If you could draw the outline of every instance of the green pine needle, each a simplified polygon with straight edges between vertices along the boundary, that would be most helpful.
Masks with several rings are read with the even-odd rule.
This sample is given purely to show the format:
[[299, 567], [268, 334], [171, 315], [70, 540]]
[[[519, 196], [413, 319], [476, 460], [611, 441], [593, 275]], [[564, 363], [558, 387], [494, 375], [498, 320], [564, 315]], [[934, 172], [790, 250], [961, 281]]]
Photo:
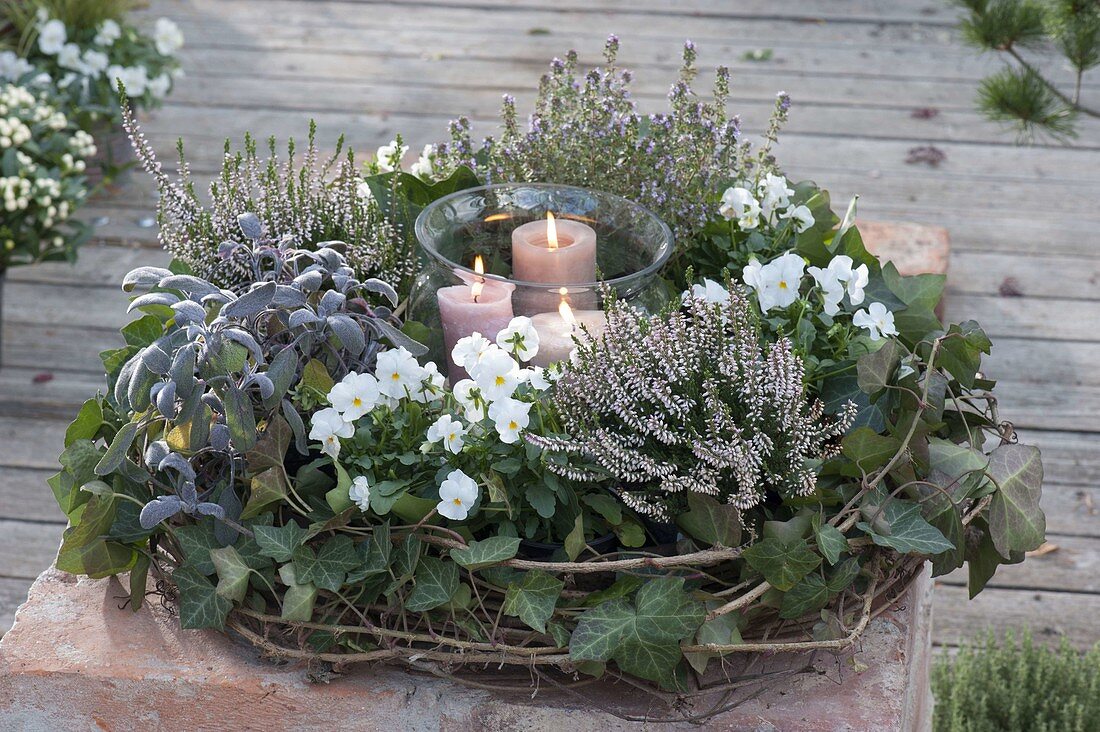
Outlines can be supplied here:
[[1076, 136], [1074, 125], [1077, 114], [1058, 97], [1035, 72], [1024, 69], [1005, 69], [983, 80], [979, 86], [977, 103], [980, 110], [991, 120], [1015, 126], [1022, 141], [1030, 141], [1042, 133], [1061, 140]]
[[1005, 50], [1016, 47], [1034, 47], [1042, 44], [1046, 38], [1045, 9], [1037, 0], [991, 0], [987, 2], [970, 0], [960, 3], [971, 12], [959, 25], [965, 41], [984, 51]]

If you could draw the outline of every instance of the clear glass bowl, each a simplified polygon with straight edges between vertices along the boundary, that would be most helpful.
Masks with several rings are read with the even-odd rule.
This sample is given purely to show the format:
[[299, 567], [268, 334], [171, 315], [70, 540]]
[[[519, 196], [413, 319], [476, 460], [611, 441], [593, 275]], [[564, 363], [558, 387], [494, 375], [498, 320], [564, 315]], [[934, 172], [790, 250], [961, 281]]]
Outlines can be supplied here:
[[[545, 348], [535, 360], [540, 366], [564, 356], [561, 336], [579, 332], [571, 320], [598, 331], [603, 305], [602, 285], [606, 285], [618, 299], [647, 312], [656, 312], [668, 302], [668, 291], [657, 275], [672, 253], [673, 241], [669, 227], [647, 209], [625, 198], [603, 192], [551, 184], [499, 184], [460, 191], [433, 202], [416, 218], [415, 231], [423, 255], [422, 269], [414, 283], [405, 318], [425, 325], [430, 357], [455, 380], [463, 375], [448, 356], [453, 342], [475, 330], [492, 340], [513, 315], [532, 316]], [[479, 257], [484, 274], [477, 272]], [[548, 212], [553, 218], [551, 234]]]

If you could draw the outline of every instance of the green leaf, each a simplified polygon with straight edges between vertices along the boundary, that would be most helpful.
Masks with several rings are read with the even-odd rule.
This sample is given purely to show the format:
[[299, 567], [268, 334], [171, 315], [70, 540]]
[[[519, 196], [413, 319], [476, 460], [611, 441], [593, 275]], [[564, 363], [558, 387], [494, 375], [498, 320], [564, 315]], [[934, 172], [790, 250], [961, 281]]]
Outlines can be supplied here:
[[250, 399], [247, 394], [231, 382], [226, 387], [223, 396], [226, 424], [229, 430], [233, 446], [239, 451], [246, 452], [252, 449], [257, 440], [255, 413]]
[[253, 529], [260, 553], [279, 562], [286, 562], [290, 560], [295, 549], [303, 544], [308, 534], [307, 530], [296, 523], [291, 522], [281, 526], [254, 526]]
[[134, 422], [130, 422], [120, 429], [113, 439], [109, 448], [95, 467], [96, 475], [105, 476], [115, 472], [121, 467], [131, 446], [137, 434], [138, 424]]
[[226, 618], [232, 607], [231, 601], [217, 593], [215, 586], [198, 570], [188, 564], [184, 564], [173, 572], [172, 577], [179, 591], [179, 616], [181, 627], [187, 629], [216, 628], [223, 631]]
[[503, 562], [516, 557], [521, 540], [517, 537], [511, 537], [497, 536], [478, 541], [474, 541], [464, 548], [450, 550], [450, 555], [453, 560], [463, 567], [469, 570], [477, 570]]
[[867, 427], [860, 427], [843, 438], [842, 443], [842, 451], [843, 455], [853, 461], [863, 473], [870, 473], [887, 464], [901, 447], [901, 441], [896, 437], [880, 435]]
[[901, 359], [906, 353], [904, 348], [897, 340], [885, 340], [884, 345], [874, 352], [860, 357], [857, 362], [857, 383], [860, 389], [867, 394], [874, 395], [891, 383]]
[[525, 573], [520, 580], [508, 586], [503, 606], [504, 615], [517, 617], [530, 627], [541, 633], [546, 632], [546, 622], [551, 617], [561, 592], [564, 587], [564, 582], [543, 571], [536, 570]]
[[[704, 622], [696, 632], [694, 645], [734, 645], [743, 643], [738, 626], [739, 618], [739, 613], [724, 613]], [[684, 654], [689, 663], [699, 674], [704, 674], [710, 660], [722, 656], [716, 652], [691, 652]]]
[[582, 513], [578, 513], [575, 519], [573, 528], [566, 537], [564, 543], [564, 550], [570, 562], [575, 561], [583, 552], [587, 545], [585, 539], [585, 532]]
[[127, 345], [142, 348], [146, 347], [161, 337], [164, 333], [164, 323], [160, 318], [154, 315], [146, 315], [129, 323], [120, 330]]
[[335, 592], [343, 585], [348, 571], [356, 568], [360, 562], [353, 540], [349, 536], [342, 534], [328, 540], [316, 554], [309, 546], [298, 546], [294, 551], [292, 557], [297, 580], [302, 583], [311, 582], [319, 588]]
[[[350, 489], [353, 481], [344, 467], [338, 463], [334, 463], [335, 471], [337, 475], [337, 485], [325, 494], [325, 500], [334, 513], [340, 513], [354, 505], [350, 497]], [[372, 487], [371, 494], [381, 496], [387, 495], [380, 490], [380, 484]]]
[[736, 547], [740, 542], [741, 534], [740, 512], [733, 506], [721, 503], [712, 497], [689, 492], [687, 501], [689, 510], [676, 518], [677, 525], [691, 537], [710, 546]]
[[366, 577], [387, 572], [389, 568], [390, 558], [392, 547], [389, 521], [375, 526], [369, 540], [359, 543], [357, 551], [361, 558], [361, 563], [356, 569], [350, 570], [346, 582], [351, 583], [358, 582]]
[[412, 579], [420, 559], [421, 549], [421, 542], [415, 535], [410, 533], [405, 538], [397, 547], [393, 555], [393, 573], [396, 578]]
[[556, 499], [554, 493], [549, 487], [542, 483], [533, 483], [526, 488], [525, 495], [527, 501], [536, 511], [541, 518], [549, 518], [553, 517], [556, 507]]
[[1045, 516], [1039, 504], [1043, 477], [1043, 470], [1039, 451], [1037, 447], [1015, 444], [1006, 444], [997, 448], [990, 454], [988, 472], [999, 488], [993, 495], [988, 517], [990, 535], [994, 545], [1002, 557], [1009, 558], [1012, 552], [1024, 552], [1036, 549], [1044, 542], [1046, 529]]
[[64, 446], [68, 449], [76, 440], [94, 440], [103, 422], [103, 414], [102, 407], [97, 397], [84, 402], [76, 417], [65, 430]]
[[313, 391], [322, 396], [327, 395], [331, 390], [334, 384], [333, 380], [323, 363], [316, 359], [311, 359], [303, 369], [300, 382], [300, 386]]
[[615, 498], [609, 495], [601, 493], [584, 494], [580, 500], [590, 507], [603, 518], [610, 526], [617, 526], [623, 522], [622, 506]]
[[866, 427], [877, 433], [882, 432], [886, 426], [886, 408], [890, 405], [889, 394], [883, 395], [872, 404], [869, 396], [859, 388], [858, 376], [847, 374], [826, 379], [822, 384], [821, 395], [827, 414], [836, 414], [843, 410], [849, 401], [856, 403], [857, 411], [851, 430]]
[[210, 518], [200, 523], [184, 525], [173, 530], [187, 564], [193, 567], [204, 575], [213, 575], [216, 570], [210, 555], [211, 550], [219, 546], [214, 536], [213, 522]]
[[236, 549], [232, 546], [211, 549], [210, 556], [219, 578], [216, 590], [218, 595], [238, 604], [242, 601], [248, 588], [250, 569], [241, 558]]
[[289, 585], [283, 597], [280, 617], [284, 620], [308, 622], [313, 619], [313, 612], [318, 590], [312, 583]]
[[130, 597], [130, 606], [132, 611], [136, 612], [143, 606], [146, 590], [150, 563], [149, 556], [140, 553], [133, 567], [130, 571], [129, 581]]
[[[915, 554], [932, 556], [954, 548], [953, 544], [938, 530], [923, 518], [920, 504], [909, 502], [894, 498], [889, 498], [879, 516], [874, 529], [866, 522], [858, 522], [857, 527], [869, 534], [875, 544], [893, 548], [903, 554]], [[861, 508], [865, 516], [869, 518], [880, 511], [878, 506], [870, 504]]]
[[883, 266], [882, 273], [883, 278], [890, 290], [909, 307], [924, 308], [931, 310], [937, 306], [941, 300], [947, 276], [940, 274], [931, 274], [927, 273], [907, 276], [901, 276], [895, 265], [891, 262]]
[[776, 538], [765, 538], [744, 550], [742, 555], [751, 567], [762, 575], [774, 587], [782, 591], [788, 591], [804, 576], [821, 564], [822, 559], [808, 548], [802, 540], [786, 543]]
[[286, 500], [288, 496], [289, 488], [283, 466], [276, 466], [268, 469], [252, 477], [250, 481], [250, 494], [241, 514], [241, 518], [245, 520], [255, 517], [261, 513], [272, 504]]
[[420, 561], [414, 577], [414, 587], [405, 600], [405, 609], [414, 612], [422, 612], [434, 609], [448, 602], [458, 589], [458, 567], [455, 563], [431, 556], [425, 556]]
[[283, 465], [285, 456], [293, 436], [290, 426], [283, 417], [276, 415], [266, 423], [263, 433], [256, 443], [245, 455], [246, 462], [250, 472], [258, 472], [264, 469]]
[[626, 520], [621, 524], [613, 528], [614, 532], [623, 546], [634, 548], [644, 546], [647, 540], [645, 531], [641, 525], [632, 520]]
[[819, 574], [813, 573], [803, 578], [788, 591], [783, 596], [780, 612], [780, 617], [786, 619], [797, 619], [808, 613], [815, 612], [821, 609], [827, 604], [830, 594], [824, 579]]
[[859, 560], [855, 557], [850, 557], [840, 564], [831, 570], [826, 580], [826, 584], [831, 594], [836, 594], [844, 590], [849, 587], [859, 574], [860, 570]]
[[948, 333], [949, 337], [942, 341], [935, 364], [947, 370], [964, 388], [973, 389], [976, 373], [980, 367], [982, 353], [989, 354], [992, 345], [985, 333], [975, 321], [967, 321], [960, 324], [950, 326]]
[[848, 550], [848, 543], [843, 533], [829, 523], [822, 521], [822, 514], [815, 514], [813, 520], [816, 543], [821, 553], [831, 565], [835, 565], [842, 553]]

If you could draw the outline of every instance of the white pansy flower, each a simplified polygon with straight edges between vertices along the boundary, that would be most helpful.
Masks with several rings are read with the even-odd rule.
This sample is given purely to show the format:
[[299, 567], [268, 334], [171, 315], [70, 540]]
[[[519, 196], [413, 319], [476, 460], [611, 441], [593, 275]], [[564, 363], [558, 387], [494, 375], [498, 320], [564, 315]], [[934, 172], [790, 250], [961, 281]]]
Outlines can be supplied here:
[[544, 391], [550, 388], [551, 383], [547, 369], [542, 367], [537, 366], [530, 369], [530, 373], [527, 380], [531, 387], [538, 391]]
[[753, 260], [743, 270], [743, 277], [746, 284], [756, 291], [761, 310], [766, 312], [776, 307], [786, 308], [798, 299], [801, 280], [804, 271], [805, 263], [802, 257], [792, 252], [787, 252], [766, 265], [760, 265], [757, 260]]
[[35, 68], [27, 60], [10, 51], [2, 51], [0, 54], [0, 77], [9, 80], [17, 80]]
[[431, 182], [435, 177], [434, 163], [436, 155], [435, 147], [430, 144], [426, 144], [423, 149], [420, 158], [410, 166], [410, 173], [415, 176], [425, 181]]
[[873, 301], [867, 310], [861, 309], [856, 312], [853, 317], [853, 324], [868, 331], [871, 340], [876, 341], [883, 337], [897, 335], [893, 313], [887, 309], [883, 303]]
[[109, 65], [109, 58], [106, 53], [90, 49], [83, 53], [83, 64], [85, 73], [93, 77], [97, 77], [107, 69]]
[[350, 372], [340, 382], [333, 386], [328, 395], [328, 401], [342, 416], [345, 421], [353, 422], [371, 411], [377, 406], [380, 394], [378, 381], [375, 376], [369, 374]]
[[519, 367], [513, 357], [501, 349], [494, 346], [484, 354], [471, 373], [482, 395], [487, 401], [492, 402], [511, 397], [519, 382]]
[[423, 367], [423, 372], [421, 380], [417, 387], [411, 391], [411, 398], [415, 401], [421, 403], [428, 403], [442, 399], [445, 378], [439, 371], [437, 365], [429, 360]]
[[825, 313], [831, 316], [837, 313], [845, 292], [844, 283], [851, 277], [853, 260], [846, 255], [839, 255], [834, 257], [826, 268], [814, 267], [809, 267], [807, 271], [814, 279], [822, 291], [823, 295]]
[[794, 190], [788, 187], [787, 180], [782, 176], [771, 174], [767, 174], [764, 179], [758, 185], [758, 192], [761, 197], [761, 208], [767, 221], [774, 221], [779, 210], [787, 208], [790, 204], [790, 196], [794, 194]]
[[159, 99], [165, 97], [168, 93], [171, 87], [171, 77], [167, 74], [163, 73], [149, 80], [147, 85], [149, 90], [155, 98]]
[[359, 198], [365, 202], [373, 201], [373, 194], [368, 184], [365, 179], [359, 178], [356, 184], [356, 193]]
[[516, 443], [519, 439], [519, 433], [528, 426], [530, 419], [529, 414], [532, 404], [509, 398], [505, 398], [491, 404], [488, 411], [489, 418], [493, 420], [495, 428], [501, 441], [508, 444]]
[[121, 80], [128, 94], [132, 96], [141, 96], [146, 92], [148, 84], [147, 70], [144, 66], [124, 67], [117, 65], [110, 65], [107, 70], [107, 77], [114, 87], [116, 80]]
[[323, 452], [334, 459], [338, 456], [340, 449], [339, 438], [351, 438], [354, 434], [354, 426], [344, 420], [337, 410], [331, 407], [317, 411], [312, 418], [309, 439], [321, 442]]
[[396, 399], [400, 399], [415, 391], [420, 390], [422, 380], [425, 376], [425, 371], [407, 349], [401, 347], [384, 351], [377, 356], [376, 365], [376, 375], [381, 393]]
[[361, 511], [366, 512], [369, 508], [370, 490], [371, 486], [368, 477], [360, 475], [354, 478], [349, 489], [349, 496], [352, 501], [357, 504]]
[[499, 332], [496, 338], [497, 345], [523, 362], [529, 361], [537, 354], [539, 346], [539, 336], [530, 317], [518, 316], [512, 319], [504, 329]]
[[723, 193], [719, 210], [720, 214], [728, 220], [737, 219], [739, 227], [743, 230], [751, 230], [758, 227], [761, 209], [759, 203], [748, 189], [741, 187], [730, 187]]
[[728, 302], [730, 297], [729, 291], [720, 283], [709, 278], [704, 280], [702, 284], [698, 283], [693, 285], [690, 292], [691, 297], [713, 304], [720, 304]]
[[392, 172], [401, 166], [401, 161], [409, 149], [407, 145], [399, 145], [398, 140], [393, 140], [389, 144], [381, 146], [377, 149], [376, 155], [378, 168], [383, 172]]
[[862, 303], [865, 297], [864, 288], [868, 285], [869, 279], [869, 271], [866, 264], [862, 264], [857, 268], [852, 271], [847, 281], [846, 287], [850, 300], [853, 305], [858, 305]]
[[791, 219], [796, 233], [802, 233], [814, 226], [815, 220], [809, 208], [804, 205], [799, 205], [788, 208], [785, 212], [780, 214], [780, 218]]
[[459, 381], [452, 387], [452, 393], [455, 399], [464, 408], [464, 418], [471, 423], [477, 423], [485, 417], [484, 401], [474, 380], [466, 378]]
[[172, 56], [184, 46], [184, 37], [178, 25], [169, 19], [161, 17], [157, 20], [154, 27], [153, 36], [157, 51], [163, 56]]
[[451, 520], [461, 521], [466, 519], [479, 494], [478, 484], [462, 471], [456, 469], [451, 472], [441, 484], [439, 489], [440, 501], [437, 505], [436, 509], [439, 514]]
[[466, 428], [460, 421], [456, 420], [448, 413], [439, 417], [428, 429], [426, 435], [428, 443], [434, 443], [442, 441], [444, 448], [455, 455], [462, 450]]
[[457, 365], [469, 371], [475, 367], [482, 357], [494, 344], [478, 332], [474, 331], [471, 335], [462, 338], [457, 341], [451, 352], [452, 361]]
[[58, 19], [53, 19], [41, 24], [39, 28], [38, 45], [41, 52], [47, 55], [55, 55], [59, 53], [65, 45], [67, 40], [67, 33], [64, 23]]
[[100, 26], [94, 39], [94, 43], [101, 46], [109, 47], [120, 38], [122, 33], [120, 25], [114, 19], [106, 19]]
[[83, 74], [87, 74], [87, 69], [81, 53], [80, 47], [74, 43], [66, 43], [60, 50], [57, 55], [57, 62], [59, 66], [76, 71]]

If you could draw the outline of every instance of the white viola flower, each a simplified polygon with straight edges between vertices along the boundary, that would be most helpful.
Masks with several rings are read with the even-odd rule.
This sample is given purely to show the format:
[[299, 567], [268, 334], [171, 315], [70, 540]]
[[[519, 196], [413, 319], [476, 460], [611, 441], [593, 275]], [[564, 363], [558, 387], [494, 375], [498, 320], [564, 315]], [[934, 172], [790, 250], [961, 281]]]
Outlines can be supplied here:
[[59, 53], [65, 45], [67, 40], [67, 32], [63, 21], [56, 19], [52, 19], [41, 24], [39, 28], [38, 45], [41, 52], [47, 55], [55, 55]]
[[550, 388], [551, 383], [547, 369], [539, 366], [529, 369], [530, 373], [527, 380], [531, 387], [538, 391], [544, 391]]
[[111, 19], [106, 19], [100, 26], [94, 39], [94, 43], [101, 46], [108, 47], [112, 45], [120, 38], [122, 33], [120, 25], [116, 21]]
[[826, 268], [814, 267], [809, 267], [807, 271], [813, 278], [822, 291], [824, 303], [824, 311], [831, 316], [837, 313], [845, 292], [844, 284], [851, 276], [852, 271], [851, 267], [853, 262], [851, 258], [845, 255], [839, 255], [834, 257]]
[[798, 299], [801, 280], [804, 271], [805, 263], [802, 257], [792, 252], [787, 252], [766, 265], [762, 265], [756, 260], [752, 260], [743, 270], [743, 277], [746, 284], [756, 291], [761, 310], [766, 312], [776, 307], [786, 308]]
[[426, 437], [429, 444], [442, 441], [444, 449], [456, 455], [462, 450], [466, 429], [462, 422], [456, 420], [448, 413], [438, 418], [427, 430]]
[[333, 386], [328, 395], [328, 401], [342, 416], [345, 421], [354, 422], [377, 407], [380, 394], [379, 384], [376, 377], [370, 374], [350, 372], [340, 382]]
[[445, 378], [439, 371], [437, 365], [429, 360], [423, 367], [423, 377], [415, 389], [411, 391], [411, 398], [415, 401], [421, 403], [428, 403], [436, 401], [442, 398]]
[[457, 341], [451, 352], [452, 361], [456, 364], [469, 372], [474, 369], [483, 356], [494, 344], [478, 332], [474, 331], [471, 335], [462, 338]]
[[768, 174], [758, 185], [758, 192], [761, 197], [761, 208], [767, 221], [774, 221], [779, 210], [787, 208], [790, 204], [790, 196], [794, 194], [794, 190], [788, 187], [786, 178], [780, 175]]
[[66, 43], [60, 50], [57, 55], [57, 62], [59, 66], [75, 71], [82, 74], [87, 74], [87, 69], [84, 60], [83, 60], [80, 47], [74, 43]]
[[323, 452], [334, 459], [338, 456], [340, 449], [339, 438], [351, 438], [354, 434], [354, 426], [344, 420], [336, 409], [330, 407], [320, 410], [312, 416], [309, 439], [321, 442]]
[[168, 18], [161, 17], [156, 21], [153, 33], [154, 41], [157, 51], [163, 56], [172, 56], [184, 46], [184, 36], [178, 25]]
[[483, 355], [480, 361], [476, 366], [472, 375], [483, 397], [489, 402], [494, 402], [511, 397], [519, 383], [519, 368], [517, 363], [511, 355], [495, 346]]
[[420, 158], [410, 166], [410, 173], [415, 176], [425, 181], [429, 182], [433, 181], [435, 176], [434, 163], [436, 155], [435, 147], [430, 144], [426, 144], [423, 149]]
[[155, 98], [160, 99], [165, 97], [170, 90], [172, 81], [170, 75], [163, 73], [148, 81], [147, 85], [149, 90]]
[[758, 227], [761, 209], [759, 203], [748, 189], [741, 187], [730, 187], [723, 193], [719, 209], [719, 213], [728, 220], [737, 219], [739, 227], [743, 230], [751, 230]]
[[464, 417], [468, 422], [477, 423], [485, 417], [484, 401], [476, 384], [471, 378], [458, 381], [452, 388], [452, 393], [456, 401], [463, 407]]
[[0, 51], [0, 77], [9, 80], [17, 80], [34, 69], [33, 65], [12, 51]]
[[361, 475], [354, 478], [349, 489], [349, 496], [352, 501], [357, 504], [361, 511], [365, 512], [369, 510], [370, 491], [371, 487], [369, 477]]
[[529, 412], [533, 404], [509, 398], [493, 402], [490, 406], [488, 412], [489, 418], [493, 420], [495, 428], [501, 441], [508, 444], [516, 443], [519, 439], [520, 431], [524, 429], [529, 425], [530, 419]]
[[376, 375], [381, 393], [399, 400], [420, 389], [421, 383], [425, 376], [425, 371], [407, 349], [401, 347], [384, 351], [377, 356], [376, 365]]
[[804, 205], [799, 205], [788, 208], [785, 212], [780, 214], [780, 218], [787, 219], [791, 219], [796, 233], [802, 233], [814, 226], [815, 220], [809, 208]]
[[887, 309], [883, 303], [873, 301], [867, 310], [861, 309], [856, 312], [853, 317], [853, 324], [868, 331], [872, 341], [878, 341], [883, 337], [897, 335], [893, 313]]
[[113, 86], [116, 80], [121, 80], [128, 94], [135, 97], [143, 95], [147, 91], [148, 81], [147, 70], [144, 66], [126, 67], [114, 65], [107, 68], [107, 76], [111, 81]]
[[862, 303], [865, 297], [864, 289], [868, 285], [869, 279], [869, 271], [866, 264], [862, 264], [857, 268], [852, 270], [846, 283], [846, 287], [850, 300], [853, 305], [858, 305]]
[[109, 67], [109, 58], [106, 53], [92, 49], [84, 51], [83, 58], [84, 71], [95, 79]]
[[505, 328], [498, 333], [496, 339], [497, 344], [500, 348], [513, 355], [523, 362], [529, 361], [537, 354], [539, 346], [539, 336], [530, 317], [518, 316], [512, 319]]
[[701, 300], [711, 304], [722, 304], [728, 302], [730, 297], [729, 291], [721, 284], [711, 279], [704, 279], [703, 283], [694, 284], [691, 289], [691, 297]]
[[356, 194], [363, 202], [368, 202], [374, 199], [373, 194], [367, 182], [363, 178], [358, 178], [356, 185]]
[[458, 521], [465, 520], [478, 497], [479, 491], [478, 484], [462, 471], [457, 469], [450, 472], [440, 485], [439, 491], [440, 501], [436, 507], [438, 513], [448, 519]]
[[400, 167], [401, 161], [409, 149], [407, 145], [399, 145], [398, 140], [393, 140], [389, 144], [378, 147], [376, 155], [378, 168], [383, 172], [392, 172]]

